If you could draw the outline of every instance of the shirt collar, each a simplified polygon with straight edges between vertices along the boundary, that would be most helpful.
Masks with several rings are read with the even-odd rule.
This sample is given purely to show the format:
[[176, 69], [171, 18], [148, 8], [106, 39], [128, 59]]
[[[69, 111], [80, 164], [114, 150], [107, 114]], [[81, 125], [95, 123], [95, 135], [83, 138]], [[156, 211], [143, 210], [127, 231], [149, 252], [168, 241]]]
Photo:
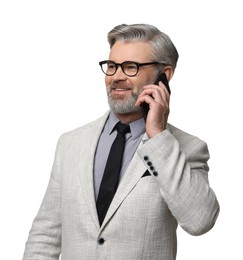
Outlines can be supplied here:
[[[131, 130], [132, 139], [136, 139], [141, 136], [141, 135], [145, 133], [145, 122], [143, 118], [142, 118], [130, 123], [129, 125]], [[111, 111], [109, 116], [107, 124], [108, 124], [108, 130], [109, 136], [113, 131], [115, 126], [119, 121], [119, 120], [114, 113], [114, 112]]]

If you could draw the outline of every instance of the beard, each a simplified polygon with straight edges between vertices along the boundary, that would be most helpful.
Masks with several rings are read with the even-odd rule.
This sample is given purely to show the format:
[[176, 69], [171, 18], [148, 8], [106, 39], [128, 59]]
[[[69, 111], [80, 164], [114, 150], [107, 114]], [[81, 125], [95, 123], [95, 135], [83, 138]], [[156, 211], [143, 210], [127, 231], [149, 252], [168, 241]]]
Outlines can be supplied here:
[[132, 89], [132, 92], [130, 96], [126, 97], [126, 99], [122, 99], [116, 96], [113, 96], [112, 93], [112, 87], [114, 86], [111, 86], [107, 91], [108, 103], [111, 110], [115, 113], [123, 114], [135, 112], [140, 111], [140, 107], [135, 106], [136, 100], [137, 102], [138, 97], [142, 91], [140, 92], [134, 92]]

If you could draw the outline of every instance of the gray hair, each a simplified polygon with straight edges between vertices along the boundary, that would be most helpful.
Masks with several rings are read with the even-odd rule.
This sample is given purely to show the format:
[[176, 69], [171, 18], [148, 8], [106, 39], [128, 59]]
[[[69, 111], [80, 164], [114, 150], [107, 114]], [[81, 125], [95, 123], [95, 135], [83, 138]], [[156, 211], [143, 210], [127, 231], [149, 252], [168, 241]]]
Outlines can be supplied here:
[[174, 45], [169, 36], [162, 32], [153, 25], [145, 24], [133, 24], [129, 25], [125, 24], [121, 24], [113, 28], [108, 34], [108, 41], [110, 45], [110, 49], [114, 45], [116, 41], [124, 41], [128, 42], [135, 41], [139, 41], [150, 42], [153, 49], [152, 57], [151, 58], [155, 61], [163, 63], [171, 66], [175, 70], [177, 62], [179, 56], [177, 50]]

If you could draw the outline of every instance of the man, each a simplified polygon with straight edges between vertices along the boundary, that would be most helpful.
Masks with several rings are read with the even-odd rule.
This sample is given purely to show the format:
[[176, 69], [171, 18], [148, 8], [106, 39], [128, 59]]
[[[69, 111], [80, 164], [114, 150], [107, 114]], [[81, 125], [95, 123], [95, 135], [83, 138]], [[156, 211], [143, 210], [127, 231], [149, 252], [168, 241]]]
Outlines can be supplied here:
[[[209, 185], [207, 163], [209, 156], [207, 145], [198, 138], [188, 134], [167, 123], [170, 96], [165, 84], [160, 81], [157, 85], [152, 84], [162, 72], [169, 81], [172, 77], [177, 63], [178, 53], [170, 38], [153, 26], [144, 24], [126, 25], [122, 24], [109, 31], [108, 38], [110, 49], [109, 60], [99, 62], [105, 75], [105, 80], [110, 110], [103, 117], [80, 128], [62, 135], [58, 143], [52, 173], [45, 197], [30, 232], [24, 255], [25, 260], [34, 259], [57, 260], [60, 254], [63, 260], [89, 259], [120, 260], [151, 259], [172, 260], [176, 259], [176, 231], [178, 223], [189, 234], [200, 235], [208, 231], [213, 227], [219, 212], [219, 206], [215, 195]], [[119, 176], [115, 178], [115, 169], [111, 170], [112, 177], [106, 173], [106, 164], [113, 141], [120, 133], [116, 126], [118, 121], [130, 127], [130, 132], [124, 134], [126, 141]], [[141, 110], [141, 104], [148, 104], [149, 108], [146, 120], [146, 125]], [[113, 158], [111, 164], [116, 168], [118, 160]], [[121, 149], [117, 149], [111, 156], [117, 156]]]

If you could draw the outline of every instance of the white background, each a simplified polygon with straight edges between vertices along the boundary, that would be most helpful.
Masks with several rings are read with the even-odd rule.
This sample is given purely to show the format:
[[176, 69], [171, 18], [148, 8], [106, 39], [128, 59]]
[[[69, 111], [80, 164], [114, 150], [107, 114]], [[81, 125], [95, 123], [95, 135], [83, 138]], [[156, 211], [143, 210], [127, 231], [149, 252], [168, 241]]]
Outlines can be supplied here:
[[205, 0], [133, 1], [129, 0], [117, 1], [84, 1], [24, 0], [20, 1], [4, 0], [0, 2], [0, 133], [0, 201], [1, 259], [8, 260], [21, 259], [30, 227], [39, 207], [47, 185], [53, 160], [57, 140], [62, 133], [82, 125], [102, 115], [107, 109], [104, 79], [97, 62], [108, 57], [107, 32], [119, 23], [149, 23], [155, 25], [170, 36], [179, 51], [180, 57], [174, 77], [170, 83], [172, 92], [170, 122], [180, 128], [199, 137], [207, 142], [211, 153], [210, 166], [210, 183], [217, 195], [221, 206], [221, 212], [215, 227], [207, 234], [197, 237], [190, 236], [178, 227], [178, 260], [242, 259], [242, 203], [243, 196], [242, 189], [242, 104], [242, 60], [243, 56], [242, 23], [243, 23], [241, 1]]

